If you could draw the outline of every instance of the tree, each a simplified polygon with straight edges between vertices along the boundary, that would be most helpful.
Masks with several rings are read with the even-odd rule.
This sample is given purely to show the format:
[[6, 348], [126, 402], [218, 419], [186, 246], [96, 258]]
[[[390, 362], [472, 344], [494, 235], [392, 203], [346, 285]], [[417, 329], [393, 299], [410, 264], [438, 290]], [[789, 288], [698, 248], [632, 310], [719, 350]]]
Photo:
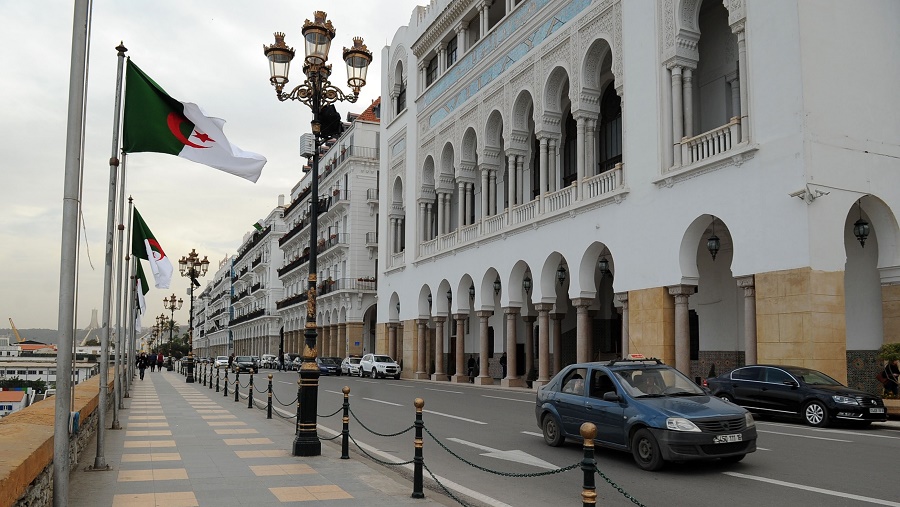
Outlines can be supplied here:
[[46, 389], [46, 383], [42, 380], [23, 380], [16, 377], [5, 379], [0, 379], [0, 388], [31, 388], [38, 392], [44, 392]]
[[879, 357], [883, 360], [890, 362], [895, 360], [900, 359], [900, 343], [884, 343], [879, 350]]

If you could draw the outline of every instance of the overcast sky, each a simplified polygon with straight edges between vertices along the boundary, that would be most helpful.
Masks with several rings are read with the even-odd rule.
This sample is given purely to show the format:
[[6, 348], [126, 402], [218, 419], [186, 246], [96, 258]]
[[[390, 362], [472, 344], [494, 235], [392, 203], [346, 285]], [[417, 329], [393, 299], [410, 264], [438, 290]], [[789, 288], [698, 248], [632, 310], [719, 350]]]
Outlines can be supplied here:
[[[180, 323], [188, 322], [187, 280], [179, 276], [176, 261], [194, 248], [211, 261], [210, 272], [239, 246], [244, 235], [277, 204], [278, 194], [287, 195], [302, 174], [297, 138], [309, 130], [310, 110], [300, 102], [282, 103], [275, 98], [261, 46], [273, 43], [273, 31], [286, 32], [286, 42], [303, 55], [301, 26], [316, 8], [326, 10], [337, 31], [330, 58], [335, 70], [332, 82], [347, 89], [341, 49], [352, 44], [353, 36], [362, 36], [375, 58], [368, 75], [368, 82], [356, 104], [337, 104], [343, 117], [349, 111], [360, 112], [380, 94], [380, 52], [399, 26], [408, 23], [414, 6], [426, 0], [331, 0], [318, 3], [292, 0], [256, 2], [234, 0], [200, 1], [169, 0], [131, 1], [97, 0], [93, 2], [87, 101], [83, 203], [84, 227], [80, 249], [77, 328], [87, 327], [92, 311], [102, 304], [108, 190], [117, 58], [115, 47], [123, 41], [129, 57], [174, 98], [199, 104], [208, 114], [226, 119], [225, 132], [230, 141], [243, 149], [265, 155], [268, 161], [257, 184], [171, 155], [140, 153], [127, 157], [127, 192], [177, 269], [169, 291], [152, 288], [147, 296], [149, 317], [163, 312], [162, 299], [173, 292], [186, 303], [174, 317]], [[0, 1], [0, 88], [5, 103], [0, 118], [0, 201], [3, 211], [0, 215], [0, 327], [11, 317], [18, 328], [57, 328], [66, 127], [74, 2], [61, 0], [27, 1]], [[290, 87], [301, 82], [300, 65], [294, 65]], [[144, 318], [145, 328], [153, 319]]]

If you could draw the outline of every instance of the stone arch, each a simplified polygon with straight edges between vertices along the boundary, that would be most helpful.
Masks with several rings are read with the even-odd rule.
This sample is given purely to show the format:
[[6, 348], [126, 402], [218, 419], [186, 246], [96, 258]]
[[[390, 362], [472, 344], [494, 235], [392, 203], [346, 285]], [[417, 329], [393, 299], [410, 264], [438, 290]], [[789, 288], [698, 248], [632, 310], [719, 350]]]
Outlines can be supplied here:
[[533, 132], [534, 116], [534, 105], [532, 93], [529, 90], [525, 89], [520, 91], [514, 102], [511, 120], [511, 148], [517, 149], [524, 152], [528, 150], [528, 137]]
[[697, 264], [698, 248], [706, 249], [707, 242], [714, 233], [719, 238], [720, 250], [716, 257], [718, 261], [720, 253], [730, 267], [733, 257], [733, 242], [730, 230], [719, 216], [704, 214], [694, 219], [685, 230], [679, 250], [679, 263], [681, 274], [681, 284], [697, 286], [699, 278], [699, 270]]
[[[451, 312], [451, 306], [452, 298], [456, 296], [452, 294], [450, 283], [444, 278], [439, 284], [437, 289], [433, 297], [432, 314], [438, 316], [448, 316]], [[447, 292], [451, 291], [451, 299], [447, 299]]]
[[402, 207], [404, 202], [403, 189], [403, 182], [401, 177], [397, 176], [394, 181], [392, 192], [392, 202], [394, 206]]
[[613, 257], [606, 244], [602, 242], [593, 242], [585, 251], [578, 263], [577, 272], [572, 272], [573, 280], [573, 290], [577, 297], [586, 298], [593, 298], [597, 296], [597, 292], [598, 282], [597, 277], [599, 270], [598, 264], [601, 258], [605, 258], [608, 264], [608, 276], [613, 277], [615, 269]]
[[438, 186], [442, 188], [446, 186], [446, 179], [452, 181], [455, 176], [454, 159], [454, 146], [448, 141], [444, 146], [441, 152], [440, 161], [440, 170], [439, 172], [440, 176]]
[[484, 136], [484, 144], [485, 148], [489, 148], [502, 149], [503, 143], [503, 128], [506, 123], [501, 112], [501, 111], [494, 109], [489, 115], [485, 125]]
[[506, 289], [504, 293], [505, 306], [520, 307], [526, 307], [531, 295], [524, 290], [523, 283], [526, 273], [530, 272], [530, 268], [526, 261], [519, 260], [513, 266], [505, 285]]
[[[860, 210], [857, 215], [867, 217], [870, 224], [870, 231], [877, 233], [878, 251], [878, 258], [877, 269], [884, 270], [900, 267], [900, 227], [895, 213], [886, 203], [875, 195], [867, 194], [858, 200]], [[848, 213], [852, 217], [856, 210], [854, 205]], [[858, 218], [853, 220], [854, 223]]]
[[431, 155], [427, 155], [423, 164], [422, 174], [423, 192], [434, 189], [436, 181], [435, 168], [434, 160]]
[[419, 292], [417, 300], [417, 305], [418, 311], [417, 318], [426, 319], [430, 317], [431, 313], [431, 309], [428, 300], [428, 296], [432, 295], [432, 306], [433, 304], [433, 298], [432, 291], [429, 285], [423, 284]]
[[555, 123], [557, 132], [558, 128], [559, 119], [564, 110], [571, 101], [569, 94], [570, 72], [563, 66], [561, 65], [554, 68], [549, 74], [544, 88], [543, 101], [544, 120], [545, 124], [549, 122], [551, 128]]
[[[540, 269], [537, 280], [533, 280], [534, 301], [541, 303], [557, 303], [557, 286], [559, 285], [557, 279], [557, 270], [561, 265], [566, 266], [567, 264], [566, 258], [559, 252], [553, 250], [546, 258]], [[572, 277], [567, 274], [569, 281]], [[567, 279], [565, 286], [570, 283]], [[565, 267], [568, 273], [568, 267]]]
[[478, 157], [477, 153], [478, 147], [478, 138], [475, 129], [469, 125], [465, 131], [462, 138], [461, 161], [465, 163], [477, 164]]
[[597, 37], [589, 46], [582, 63], [582, 94], [591, 97], [595, 97], [597, 101], [607, 85], [616, 79], [612, 67], [614, 57], [612, 48], [606, 37]]
[[394, 323], [398, 323], [400, 320], [400, 316], [402, 308], [400, 304], [400, 297], [396, 292], [392, 292], [389, 298], [388, 310], [389, 318], [389, 322]]
[[494, 284], [495, 280], [501, 279], [499, 273], [494, 267], [490, 267], [483, 276], [480, 283], [475, 285], [476, 291], [476, 306], [479, 310], [490, 311], [495, 310], [495, 298], [501, 296], [503, 289], [501, 285], [500, 294], [495, 293]]
[[[472, 277], [468, 274], [464, 274], [457, 285], [454, 298], [454, 306], [457, 312], [462, 313], [467, 313], [473, 308], [474, 300], [471, 289], [474, 288], [474, 282]], [[477, 289], [473, 292], [477, 293]]]

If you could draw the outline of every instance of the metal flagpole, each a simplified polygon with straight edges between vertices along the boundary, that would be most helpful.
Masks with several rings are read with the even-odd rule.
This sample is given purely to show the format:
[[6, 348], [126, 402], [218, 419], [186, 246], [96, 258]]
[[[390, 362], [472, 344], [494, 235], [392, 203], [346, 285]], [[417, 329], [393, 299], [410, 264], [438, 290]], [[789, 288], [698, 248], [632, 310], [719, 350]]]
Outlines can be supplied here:
[[74, 5], [72, 42], [67, 119], [67, 127], [61, 246], [60, 284], [58, 318], [57, 394], [55, 398], [53, 479], [53, 507], [64, 507], [68, 506], [69, 458], [69, 431], [72, 358], [71, 347], [74, 340], [74, 315], [77, 239], [79, 220], [79, 194], [81, 146], [83, 127], [87, 54], [87, 38], [91, 6], [88, 0], [75, 0]]
[[111, 325], [110, 321], [111, 305], [113, 253], [113, 239], [115, 224], [115, 207], [119, 147], [119, 135], [121, 111], [122, 80], [126, 48], [121, 44], [116, 47], [118, 58], [112, 149], [110, 164], [109, 191], [103, 295], [103, 309], [101, 343], [99, 405], [98, 411], [97, 452], [92, 470], [109, 470], [104, 454], [105, 426], [105, 416], [108, 394], [109, 338]]
[[[131, 379], [130, 375], [133, 362], [133, 348], [134, 314], [135, 292], [134, 288], [136, 283], [135, 278], [136, 274], [135, 267], [131, 265], [131, 244], [133, 203], [133, 199], [130, 195], [128, 199], [127, 239], [126, 244], [129, 245], [125, 258], [125, 271], [128, 275], [129, 285], [127, 289], [126, 299], [129, 303], [126, 308], [126, 314], [125, 319], [126, 329], [123, 336], [123, 360], [124, 366], [122, 375], [123, 377], [123, 398], [129, 398]], [[122, 153], [123, 169], [126, 159], [126, 154]]]
[[119, 181], [119, 189], [117, 197], [118, 207], [117, 215], [118, 219], [118, 243], [116, 251], [116, 333], [114, 386], [116, 401], [113, 410], [113, 416], [112, 429], [121, 429], [118, 417], [118, 411], [125, 408], [122, 396], [121, 370], [122, 360], [121, 347], [124, 341], [122, 334], [123, 307], [124, 303], [123, 298], [124, 258], [123, 246], [124, 238], [124, 198], [126, 177], [125, 166], [126, 161], [123, 153], [121, 159]]

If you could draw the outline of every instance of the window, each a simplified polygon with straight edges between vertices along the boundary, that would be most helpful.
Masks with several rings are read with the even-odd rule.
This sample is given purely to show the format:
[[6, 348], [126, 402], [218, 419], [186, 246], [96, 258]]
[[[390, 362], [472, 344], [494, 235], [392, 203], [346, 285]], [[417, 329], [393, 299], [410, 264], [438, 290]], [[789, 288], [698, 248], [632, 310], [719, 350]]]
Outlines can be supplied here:
[[564, 139], [562, 159], [562, 188], [571, 185], [577, 178], [576, 156], [577, 154], [577, 122], [569, 112], [564, 125]]
[[458, 50], [458, 38], [454, 37], [448, 41], [447, 46], [447, 68], [451, 67], [457, 59]]
[[437, 77], [438, 65], [438, 59], [435, 55], [429, 62], [426, 68], [426, 87], [431, 85], [435, 81]]
[[762, 379], [764, 371], [762, 367], [748, 367], [735, 370], [732, 374], [732, 379], [739, 380], [743, 380], [758, 381]]
[[603, 372], [598, 370], [594, 370], [591, 377], [590, 390], [589, 396], [593, 398], [602, 399], [604, 394], [607, 392], [616, 392], [615, 386], [610, 377]]
[[406, 109], [406, 86], [405, 82], [401, 82], [400, 87], [397, 98], [397, 109], [396, 114], [400, 113]]
[[586, 369], [582, 368], [576, 368], [569, 372], [564, 379], [563, 384], [562, 393], [572, 394], [580, 396], [584, 396], [584, 379], [586, 375]]
[[601, 114], [599, 130], [598, 174], [610, 170], [618, 163], [622, 161], [622, 123], [621, 100], [616, 93], [614, 87], [610, 85], [603, 95], [601, 103]]
[[793, 381], [793, 378], [786, 372], [780, 369], [774, 368], [766, 368], [766, 381], [770, 383], [783, 384], [784, 382]]

